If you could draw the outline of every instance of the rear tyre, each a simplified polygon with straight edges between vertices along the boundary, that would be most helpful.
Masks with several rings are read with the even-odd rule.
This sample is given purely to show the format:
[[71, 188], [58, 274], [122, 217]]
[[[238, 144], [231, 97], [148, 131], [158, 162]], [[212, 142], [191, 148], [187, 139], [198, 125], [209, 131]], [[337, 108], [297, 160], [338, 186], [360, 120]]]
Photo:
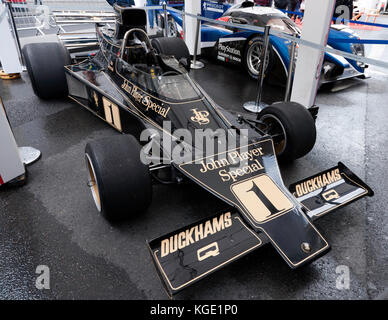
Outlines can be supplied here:
[[316, 128], [314, 119], [308, 110], [303, 106], [294, 102], [279, 102], [265, 108], [259, 113], [259, 120], [263, 122], [267, 125], [267, 133], [273, 137], [275, 152], [280, 161], [292, 161], [305, 155], [311, 151], [314, 146], [316, 139]]
[[140, 157], [141, 146], [133, 136], [129, 135], [122, 135], [102, 139], [88, 143], [85, 149], [85, 154], [87, 169], [89, 177], [89, 183], [94, 201], [98, 210], [110, 221], [115, 221], [125, 219], [145, 211], [151, 202], [152, 198], [152, 188], [151, 177], [147, 166], [141, 162]]
[[[244, 54], [244, 65], [248, 73], [252, 78], [257, 79], [259, 75], [259, 70], [261, 62], [261, 55], [264, 48], [264, 39], [261, 37], [255, 37], [250, 39], [246, 47]], [[265, 68], [265, 74], [267, 75], [271, 70], [274, 63], [274, 56], [273, 49], [269, 43], [268, 50], [268, 55]]]
[[190, 54], [186, 44], [182, 39], [175, 37], [163, 37], [161, 38], [156, 38], [152, 39], [152, 45], [157, 52], [157, 53], [167, 55], [173, 55], [178, 61], [183, 58], [190, 59]]
[[34, 92], [37, 96], [43, 99], [59, 98], [67, 96], [68, 90], [64, 67], [66, 65], [70, 64], [71, 62], [70, 54], [64, 46], [59, 43], [32, 43], [24, 46], [22, 51], [28, 72]]

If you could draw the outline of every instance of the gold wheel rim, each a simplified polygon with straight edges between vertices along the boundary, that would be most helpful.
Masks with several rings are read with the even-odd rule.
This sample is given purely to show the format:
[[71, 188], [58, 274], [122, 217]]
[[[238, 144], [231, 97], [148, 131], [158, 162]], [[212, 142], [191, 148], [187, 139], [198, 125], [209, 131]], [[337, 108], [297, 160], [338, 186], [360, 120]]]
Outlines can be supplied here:
[[99, 212], [101, 212], [101, 199], [98, 184], [96, 177], [94, 168], [90, 158], [88, 154], [86, 154], [86, 160], [89, 180], [88, 181], [88, 185], [90, 189], [96, 206]]

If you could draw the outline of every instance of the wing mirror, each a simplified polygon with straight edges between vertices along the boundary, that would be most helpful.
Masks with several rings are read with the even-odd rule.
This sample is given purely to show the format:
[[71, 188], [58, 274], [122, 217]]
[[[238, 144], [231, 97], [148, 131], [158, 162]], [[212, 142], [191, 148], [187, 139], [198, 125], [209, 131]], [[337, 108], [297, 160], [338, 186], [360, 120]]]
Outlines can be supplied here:
[[190, 72], [190, 68], [191, 60], [190, 58], [183, 58], [185, 57], [181, 58], [179, 61], [179, 64], [184, 67], [187, 71], [188, 72]]

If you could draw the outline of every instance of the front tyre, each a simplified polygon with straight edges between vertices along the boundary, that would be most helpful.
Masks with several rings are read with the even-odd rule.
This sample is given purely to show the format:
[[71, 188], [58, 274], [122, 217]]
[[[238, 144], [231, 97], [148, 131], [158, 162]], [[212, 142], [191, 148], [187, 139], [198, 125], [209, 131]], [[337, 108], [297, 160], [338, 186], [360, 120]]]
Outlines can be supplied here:
[[[264, 49], [264, 39], [261, 37], [255, 37], [250, 39], [245, 50], [244, 57], [244, 65], [247, 71], [251, 78], [256, 79], [259, 77], [259, 73], [261, 62], [261, 56]], [[266, 61], [265, 69], [264, 73], [267, 74], [271, 69], [273, 65], [273, 49], [269, 43], [268, 50], [268, 55]]]
[[310, 112], [303, 106], [295, 102], [279, 102], [265, 108], [259, 113], [259, 120], [265, 124], [267, 133], [273, 137], [275, 152], [280, 161], [291, 161], [304, 156], [312, 150], [316, 140], [316, 129], [315, 122]]
[[141, 149], [140, 145], [134, 137], [130, 135], [121, 135], [112, 137], [105, 138], [87, 143], [85, 150], [85, 157], [89, 179], [89, 184], [96, 207], [108, 220], [113, 221], [125, 219], [145, 211], [151, 202], [152, 196], [152, 188], [151, 177], [149, 173], [148, 166], [142, 163], [140, 159], [140, 155]]

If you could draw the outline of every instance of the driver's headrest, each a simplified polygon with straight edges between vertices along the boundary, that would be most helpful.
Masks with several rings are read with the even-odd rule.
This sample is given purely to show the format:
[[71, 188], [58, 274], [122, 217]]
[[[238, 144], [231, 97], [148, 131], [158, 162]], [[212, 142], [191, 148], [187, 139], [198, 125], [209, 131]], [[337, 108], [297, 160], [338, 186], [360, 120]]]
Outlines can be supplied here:
[[134, 28], [140, 28], [145, 27], [147, 23], [147, 19], [146, 12], [144, 9], [129, 7], [123, 7], [116, 4], [115, 3], [114, 8], [118, 16], [117, 19], [117, 23], [121, 24], [122, 25]]
[[114, 8], [117, 14], [116, 29], [116, 38], [122, 38], [126, 31], [134, 28], [138, 28], [146, 31], [147, 19], [146, 12], [144, 9], [129, 7], [123, 7], [116, 4], [115, 3]]

